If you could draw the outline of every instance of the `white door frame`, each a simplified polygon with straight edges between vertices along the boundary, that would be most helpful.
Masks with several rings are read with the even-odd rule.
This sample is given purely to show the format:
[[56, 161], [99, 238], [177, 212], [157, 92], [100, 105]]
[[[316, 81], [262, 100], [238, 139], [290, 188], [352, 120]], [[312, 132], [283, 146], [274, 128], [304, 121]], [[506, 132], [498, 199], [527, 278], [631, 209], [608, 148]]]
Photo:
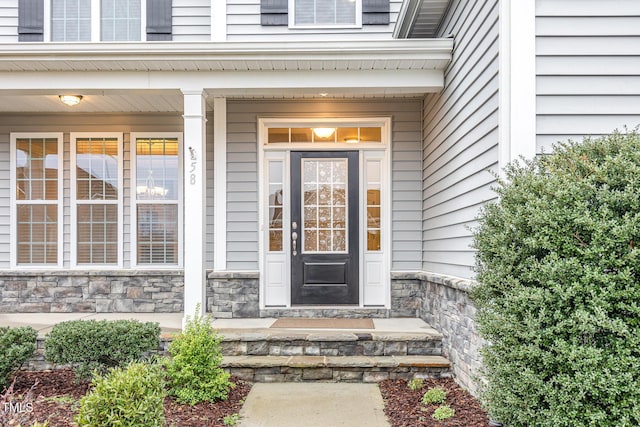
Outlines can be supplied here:
[[[259, 261], [260, 281], [259, 304], [261, 309], [280, 308], [291, 308], [290, 257], [290, 191], [290, 151], [359, 151], [359, 205], [359, 247], [360, 251], [359, 270], [359, 307], [390, 308], [391, 222], [391, 117], [375, 117], [368, 118], [258, 118], [258, 195], [259, 217]], [[378, 126], [382, 127], [382, 141], [375, 143], [288, 143], [268, 144], [268, 128], [307, 127], [348, 127]], [[266, 166], [269, 161], [281, 162], [284, 198], [283, 209], [283, 246], [280, 252], [267, 252], [269, 230], [266, 224], [269, 207], [265, 197], [269, 192], [269, 171]], [[382, 232], [381, 251], [366, 251], [367, 224], [366, 219], [366, 202], [367, 178], [366, 174], [367, 162], [379, 162], [381, 191], [381, 224]], [[338, 309], [343, 308], [351, 309], [355, 306], [320, 306], [324, 308]]]

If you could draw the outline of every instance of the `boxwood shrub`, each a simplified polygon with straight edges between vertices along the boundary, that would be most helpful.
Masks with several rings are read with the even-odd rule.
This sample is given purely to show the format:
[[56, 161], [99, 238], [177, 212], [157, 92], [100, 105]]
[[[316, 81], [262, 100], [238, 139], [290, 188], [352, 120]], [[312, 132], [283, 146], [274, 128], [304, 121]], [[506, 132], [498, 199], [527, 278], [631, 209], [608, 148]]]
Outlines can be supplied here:
[[483, 208], [475, 235], [479, 284], [473, 295], [479, 309], [477, 318], [481, 335], [489, 341], [483, 352], [487, 383], [483, 398], [492, 416], [507, 426], [617, 426], [640, 426], [640, 137], [635, 131], [558, 145], [552, 154], [506, 168], [506, 177], [497, 184], [498, 201]]
[[14, 328], [4, 327], [0, 327], [0, 391], [4, 390], [10, 375], [16, 370], [20, 368], [28, 359], [32, 357], [36, 349], [37, 331], [31, 327], [18, 327]]
[[131, 427], [161, 427], [164, 422], [164, 400], [166, 393], [164, 386], [164, 373], [159, 365], [134, 362], [124, 368], [116, 367], [111, 370], [105, 375], [98, 375], [93, 381], [93, 389], [81, 399], [78, 413], [75, 420], [79, 427], [110, 427], [114, 426]]
[[133, 320], [100, 321], [92, 320], [75, 320], [57, 323], [45, 339], [45, 357], [48, 361], [59, 364], [69, 364], [74, 367], [77, 375], [82, 378], [90, 378], [93, 370], [97, 370], [103, 373], [110, 367], [121, 366], [125, 365], [129, 362], [141, 359], [145, 353], [159, 348], [160, 328], [158, 324], [153, 322], [141, 322]]

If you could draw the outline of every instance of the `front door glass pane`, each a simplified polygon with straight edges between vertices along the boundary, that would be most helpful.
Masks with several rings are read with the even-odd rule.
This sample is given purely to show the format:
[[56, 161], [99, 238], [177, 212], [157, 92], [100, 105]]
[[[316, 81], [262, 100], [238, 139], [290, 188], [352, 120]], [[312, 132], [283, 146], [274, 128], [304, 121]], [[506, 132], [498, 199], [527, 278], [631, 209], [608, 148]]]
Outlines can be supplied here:
[[304, 252], [328, 253], [335, 252], [346, 252], [347, 244], [347, 216], [346, 218], [348, 200], [347, 189], [347, 159], [304, 159], [302, 167], [303, 181], [303, 190], [302, 205], [303, 213], [303, 244]]

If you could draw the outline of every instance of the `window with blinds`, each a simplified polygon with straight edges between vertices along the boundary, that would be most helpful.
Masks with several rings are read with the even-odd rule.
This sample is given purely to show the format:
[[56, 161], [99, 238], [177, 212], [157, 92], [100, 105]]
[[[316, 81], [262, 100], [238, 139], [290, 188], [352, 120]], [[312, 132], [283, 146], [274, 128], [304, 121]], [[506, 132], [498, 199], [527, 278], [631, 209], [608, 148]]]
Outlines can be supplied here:
[[180, 170], [179, 141], [178, 137], [142, 137], [132, 136], [135, 143], [135, 179], [136, 245], [137, 265], [177, 265], [179, 261], [179, 208], [181, 181]]
[[61, 146], [61, 139], [56, 137], [21, 137], [11, 138], [14, 144], [13, 173], [15, 185], [16, 251], [15, 265], [54, 265], [59, 263], [58, 249], [59, 225], [60, 221], [59, 214], [61, 169], [60, 164]]
[[91, 0], [51, 0], [51, 41], [58, 42], [91, 41]]
[[294, 10], [295, 15], [294, 22], [295, 26], [341, 26], [358, 25], [357, 15], [357, 8], [359, 0], [294, 0], [295, 5]]
[[141, 40], [141, 0], [101, 0], [101, 41], [137, 41]]
[[76, 136], [72, 135], [73, 157], [74, 163], [72, 163], [74, 183], [76, 231], [76, 263], [88, 265], [109, 265], [118, 264], [119, 256], [119, 229], [121, 204], [120, 177], [122, 136], [94, 137]]

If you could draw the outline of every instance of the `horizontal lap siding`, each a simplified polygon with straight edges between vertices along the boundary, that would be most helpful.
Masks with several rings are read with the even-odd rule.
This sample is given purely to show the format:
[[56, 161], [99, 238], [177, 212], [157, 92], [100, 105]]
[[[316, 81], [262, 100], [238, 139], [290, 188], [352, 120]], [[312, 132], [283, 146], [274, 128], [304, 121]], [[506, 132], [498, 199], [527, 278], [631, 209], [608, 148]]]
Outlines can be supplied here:
[[640, 3], [636, 0], [618, 0], [614, 2], [562, 0], [536, 0], [536, 11], [537, 153], [549, 152], [557, 141], [580, 140], [585, 136], [598, 136], [610, 133], [615, 129], [623, 130], [625, 126], [631, 129], [640, 125]]
[[18, 0], [0, 0], [0, 43], [13, 43], [18, 42]]
[[475, 219], [482, 204], [496, 197], [491, 188], [495, 180], [490, 172], [498, 169], [498, 1], [453, 1], [440, 29], [441, 34], [455, 34], [455, 44], [452, 61], [445, 73], [445, 87], [442, 93], [429, 95], [424, 98], [423, 136], [422, 209], [423, 239], [422, 254], [422, 267], [425, 271], [467, 278], [473, 277], [474, 252], [471, 248], [472, 238], [469, 228], [475, 226]]
[[386, 25], [365, 25], [361, 28], [353, 29], [290, 29], [286, 26], [261, 26], [260, 0], [227, 0], [227, 22], [228, 40], [235, 41], [270, 41], [293, 40], [318, 40], [319, 36], [322, 40], [335, 39], [339, 40], [352, 39], [390, 39], [402, 2], [401, 0], [390, 0], [390, 23]]
[[[10, 168], [10, 133], [51, 132], [63, 132], [64, 150], [63, 199], [64, 203], [63, 222], [63, 259], [65, 268], [69, 268], [71, 260], [71, 212], [70, 149], [70, 132], [122, 132], [124, 144], [123, 156], [124, 180], [124, 212], [123, 223], [125, 234], [123, 240], [123, 268], [131, 267], [132, 250], [130, 243], [131, 217], [131, 184], [129, 144], [131, 132], [182, 132], [183, 124], [181, 115], [128, 115], [130, 116], [86, 114], [82, 115], [0, 115], [0, 170], [2, 174]], [[10, 198], [9, 175], [6, 179], [0, 180], [0, 268], [9, 268], [10, 234], [9, 202]]]
[[379, 117], [392, 116], [392, 181], [391, 185], [392, 211], [392, 268], [399, 270], [416, 270], [420, 268], [421, 239], [419, 231], [421, 227], [421, 130], [420, 100], [379, 100], [334, 102], [330, 101], [229, 101], [228, 108], [227, 186], [227, 268], [231, 270], [258, 270], [258, 228], [257, 117]]
[[[172, 5], [172, 41], [211, 41], [211, 0], [173, 0]], [[214, 0], [218, 2], [224, 0]]]

